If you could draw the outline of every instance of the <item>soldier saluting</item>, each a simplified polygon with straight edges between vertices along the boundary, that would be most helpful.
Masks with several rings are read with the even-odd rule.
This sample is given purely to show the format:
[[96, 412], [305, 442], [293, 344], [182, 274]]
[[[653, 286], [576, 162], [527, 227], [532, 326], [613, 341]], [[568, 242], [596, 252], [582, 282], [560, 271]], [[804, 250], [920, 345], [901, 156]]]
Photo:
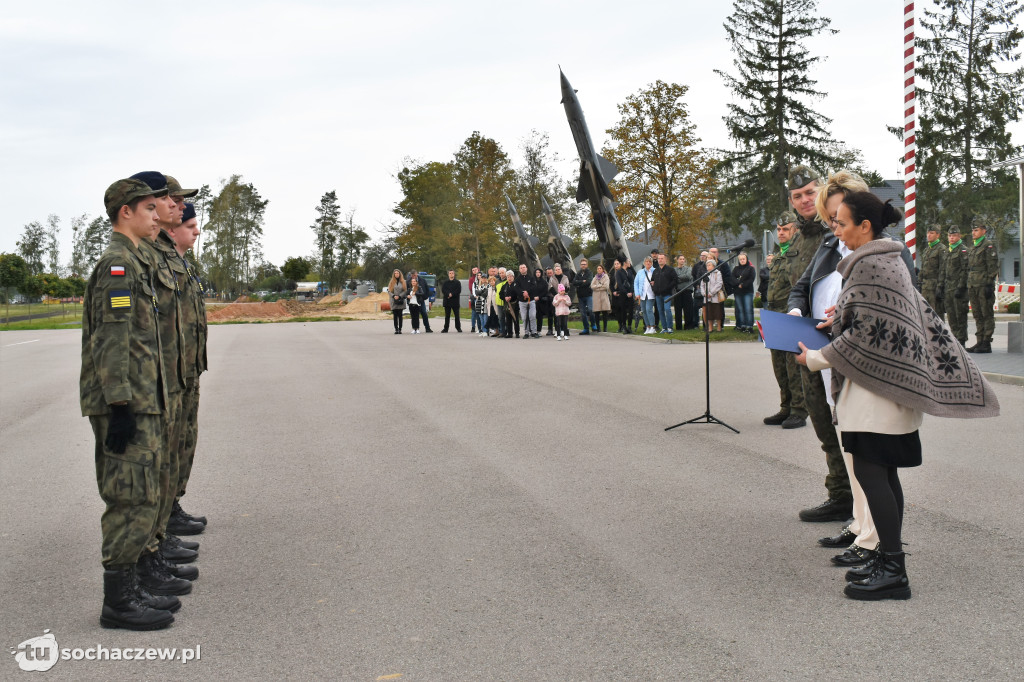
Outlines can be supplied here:
[[95, 438], [95, 465], [98, 490], [106, 506], [101, 519], [104, 590], [101, 625], [138, 630], [165, 628], [175, 620], [171, 612], [180, 607], [178, 598], [154, 596], [140, 586], [135, 567], [158, 525], [160, 499], [158, 495], [167, 401], [151, 266], [139, 250], [140, 242], [155, 231], [157, 223], [155, 191], [141, 181], [126, 179], [113, 183], [104, 193], [104, 204], [113, 227], [111, 241], [97, 263], [87, 285], [83, 302], [80, 402], [83, 415], [89, 417]]

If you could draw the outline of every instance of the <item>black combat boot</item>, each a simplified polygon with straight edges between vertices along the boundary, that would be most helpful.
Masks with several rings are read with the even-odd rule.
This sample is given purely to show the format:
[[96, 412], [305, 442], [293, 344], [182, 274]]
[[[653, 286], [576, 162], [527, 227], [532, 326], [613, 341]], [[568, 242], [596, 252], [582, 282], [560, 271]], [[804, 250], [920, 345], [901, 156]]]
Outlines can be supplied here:
[[977, 353], [992, 353], [991, 340], [987, 340], [979, 343], [978, 346], [974, 352]]
[[802, 521], [809, 522], [844, 521], [852, 516], [852, 498], [848, 498], [841, 500], [837, 500], [831, 498], [816, 506], [799, 511], [799, 517]]
[[144, 552], [138, 563], [138, 574], [141, 585], [149, 592], [156, 595], [182, 595], [190, 593], [193, 586], [189, 580], [177, 577], [170, 573], [165, 562], [161, 558], [158, 552]]
[[197, 560], [198, 556], [198, 552], [181, 546], [180, 541], [176, 543], [169, 538], [176, 537], [176, 536], [171, 535], [164, 538], [160, 543], [160, 552], [162, 556], [167, 562], [176, 564], [187, 563], [191, 563]]
[[178, 546], [198, 552], [200, 546], [198, 542], [183, 540], [177, 536], [166, 532], [165, 537], [167, 541], [172, 543], [176, 546]]
[[195, 516], [184, 511], [180, 505], [180, 501], [176, 500], [173, 505], [172, 509], [172, 513], [176, 512], [188, 520], [200, 523], [204, 526], [208, 525], [206, 516]]
[[122, 628], [132, 630], [154, 630], [168, 627], [174, 621], [174, 617], [169, 611], [154, 609], [142, 603], [134, 589], [134, 567], [129, 566], [118, 569], [104, 571], [104, 598], [100, 621], [102, 628]]
[[780, 411], [773, 415], [763, 419], [763, 423], [766, 425], [770, 425], [777, 426], [782, 424], [791, 414], [787, 411], [780, 410]]
[[865, 579], [871, 575], [880, 559], [881, 555], [879, 552], [874, 552], [870, 559], [865, 563], [851, 567], [845, 574], [845, 578], [847, 582]]
[[165, 570], [172, 576], [192, 582], [198, 578], [199, 572], [197, 567], [180, 563], [172, 563], [165, 557], [161, 546], [156, 553], [162, 563]]
[[137, 570], [132, 566], [132, 580], [135, 593], [141, 603], [151, 608], [168, 611], [174, 613], [181, 609], [181, 602], [176, 596], [170, 595], [154, 595], [147, 591], [141, 584], [138, 578]]
[[196, 535], [202, 533], [205, 529], [205, 525], [197, 521], [186, 517], [178, 504], [176, 502], [172, 508], [172, 512], [167, 524], [167, 532], [177, 535]]
[[781, 427], [784, 429], [793, 429], [802, 427], [806, 425], [806, 416], [803, 416], [795, 414], [791, 414], [782, 422]]
[[851, 598], [861, 600], [901, 599], [910, 599], [911, 591], [905, 567], [905, 552], [879, 552], [879, 556], [870, 575], [863, 579], [850, 582], [845, 586], [844, 593]]

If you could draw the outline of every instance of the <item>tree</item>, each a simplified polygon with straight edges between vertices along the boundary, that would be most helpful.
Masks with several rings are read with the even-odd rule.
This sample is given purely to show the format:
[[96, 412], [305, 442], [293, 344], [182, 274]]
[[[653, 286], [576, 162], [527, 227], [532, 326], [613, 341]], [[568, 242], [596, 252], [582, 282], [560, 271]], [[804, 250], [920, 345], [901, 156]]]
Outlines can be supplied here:
[[515, 175], [508, 156], [497, 142], [474, 131], [455, 154], [453, 173], [459, 194], [459, 229], [451, 245], [460, 259], [448, 267], [466, 267], [485, 262], [494, 256], [513, 255], [513, 233], [505, 195], [512, 192], [515, 184]]
[[89, 232], [88, 219], [88, 214], [84, 213], [71, 219], [72, 239], [72, 249], [71, 258], [67, 268], [71, 276], [83, 278], [90, 274], [95, 259], [90, 261], [86, 241]]
[[321, 197], [320, 203], [315, 209], [318, 215], [311, 228], [314, 232], [316, 241], [320, 281], [330, 282], [334, 271], [335, 246], [337, 245], [340, 210], [336, 193], [333, 189]]
[[55, 275], [59, 275], [61, 270], [60, 262], [59, 245], [60, 217], [55, 214], [51, 214], [47, 216], [46, 239], [47, 270]]
[[343, 220], [339, 221], [337, 227], [336, 252], [336, 259], [334, 265], [334, 278], [331, 282], [331, 287], [340, 287], [348, 278], [353, 268], [358, 265], [361, 255], [366, 244], [369, 240], [369, 236], [365, 230], [354, 222], [355, 209], [350, 209]]
[[611, 146], [602, 153], [621, 170], [615, 182], [615, 190], [619, 203], [618, 211], [624, 223], [654, 228], [669, 252], [695, 256], [698, 243], [704, 242], [715, 219], [716, 181], [713, 174], [716, 161], [697, 146], [696, 127], [690, 120], [683, 98], [688, 90], [687, 86], [659, 80], [627, 98], [618, 108], [621, 119], [606, 132], [611, 136]]
[[422, 270], [437, 272], [448, 268], [450, 263], [461, 254], [464, 260], [468, 254], [463, 253], [463, 228], [459, 225], [460, 193], [453, 174], [453, 163], [429, 162], [403, 167], [397, 176], [404, 196], [393, 211], [406, 221], [396, 227], [395, 246], [408, 257], [410, 262]]
[[196, 212], [197, 225], [200, 230], [200, 234], [192, 248], [192, 249], [197, 258], [199, 254], [199, 244], [203, 235], [203, 229], [208, 219], [212, 201], [212, 193], [208, 184], [203, 184], [196, 195], [190, 201], [193, 205]]
[[43, 260], [46, 249], [46, 232], [43, 226], [37, 221], [33, 221], [25, 226], [21, 239], [16, 242], [20, 256], [24, 259], [31, 274], [38, 274], [43, 272], [44, 267]]
[[398, 259], [398, 247], [394, 237], [386, 237], [381, 241], [370, 245], [365, 251], [362, 272], [364, 278], [374, 281], [380, 291], [388, 283], [395, 269], [404, 271], [402, 262]]
[[724, 24], [734, 55], [734, 74], [715, 69], [738, 100], [728, 103], [728, 113], [723, 119], [737, 150], [725, 153], [717, 170], [725, 185], [719, 195], [719, 208], [725, 225], [738, 227], [743, 223], [762, 223], [786, 205], [786, 182], [790, 167], [806, 162], [820, 172], [854, 166], [859, 154], [834, 141], [827, 128], [831, 120], [810, 108], [808, 102], [824, 97], [808, 74], [821, 58], [812, 56], [804, 46], [804, 41], [821, 33], [832, 35], [839, 32], [829, 28], [831, 21], [818, 15], [817, 0], [734, 0], [732, 13]]
[[558, 154], [549, 150], [549, 135], [535, 129], [519, 144], [524, 164], [515, 170], [513, 199], [527, 232], [538, 238], [542, 244], [547, 241], [549, 233], [543, 210], [541, 196], [546, 197], [560, 231], [578, 244], [582, 241], [585, 229], [589, 221], [589, 212], [578, 210], [575, 200], [575, 185], [561, 176], [555, 166], [560, 160]]
[[215, 288], [222, 292], [248, 289], [253, 280], [252, 275], [253, 269], [262, 259], [262, 249], [263, 219], [268, 201], [263, 199], [252, 184], [243, 184], [240, 175], [233, 175], [222, 187], [220, 193], [212, 202], [207, 227], [208, 239], [202, 258], [204, 267]]
[[936, 218], [967, 227], [976, 214], [986, 219], [991, 227], [1004, 228], [1017, 219], [1017, 181], [1009, 169], [990, 171], [989, 166], [1019, 154], [1021, 147], [1013, 145], [1007, 124], [1021, 120], [1024, 67], [1007, 68], [1020, 58], [1019, 45], [1024, 34], [1018, 20], [1024, 8], [1018, 0], [934, 0], [934, 10], [925, 10], [921, 25], [930, 35], [916, 40], [921, 53], [918, 73], [923, 82], [918, 89], [922, 108], [918, 141], [924, 161], [920, 166], [919, 205], [925, 204]]
[[20, 255], [4, 253], [0, 255], [0, 286], [4, 289], [7, 308], [7, 318], [10, 318], [9, 307], [12, 289], [18, 290], [22, 287], [25, 281], [30, 275], [30, 270], [26, 262]]
[[310, 262], [301, 257], [291, 257], [286, 259], [281, 268], [281, 272], [286, 279], [293, 281], [304, 281], [309, 273], [312, 266]]

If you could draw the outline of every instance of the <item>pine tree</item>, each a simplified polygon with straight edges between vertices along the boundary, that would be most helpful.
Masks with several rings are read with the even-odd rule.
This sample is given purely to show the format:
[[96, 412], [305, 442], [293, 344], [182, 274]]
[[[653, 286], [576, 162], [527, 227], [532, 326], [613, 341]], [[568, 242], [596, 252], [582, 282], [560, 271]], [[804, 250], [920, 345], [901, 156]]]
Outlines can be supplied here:
[[1020, 58], [1019, 46], [1023, 35], [1018, 19], [1024, 9], [1018, 0], [934, 0], [935, 10], [925, 10], [921, 25], [931, 36], [917, 39], [921, 60], [917, 73], [924, 82], [919, 86], [921, 126], [917, 141], [927, 161], [920, 168], [921, 175], [929, 177], [933, 192], [918, 198], [932, 207], [934, 214], [965, 229], [976, 214], [987, 220], [991, 228], [1004, 227], [1015, 219], [1017, 183], [1010, 170], [990, 171], [989, 166], [1019, 154], [1021, 148], [1013, 144], [1007, 124], [1021, 120], [1024, 67], [1008, 68]]
[[687, 86], [659, 80], [627, 98], [618, 108], [621, 119], [606, 132], [611, 136], [611, 146], [601, 152], [621, 170], [613, 185], [619, 204], [618, 211], [624, 225], [655, 230], [669, 252], [695, 256], [698, 241], [702, 241], [715, 218], [714, 213], [716, 186], [713, 171], [716, 161], [696, 145], [700, 142], [683, 98], [688, 90]]
[[340, 207], [335, 191], [331, 190], [322, 196], [319, 204], [315, 209], [318, 215], [311, 227], [315, 235], [320, 276], [320, 281], [331, 282], [334, 271], [335, 248], [338, 237], [337, 232], [339, 225]]
[[21, 238], [16, 243], [20, 255], [26, 262], [30, 275], [42, 274], [44, 268], [43, 260], [46, 250], [46, 240], [47, 236], [45, 228], [37, 220], [25, 225]]
[[803, 163], [822, 173], [856, 165], [860, 154], [834, 141], [827, 128], [832, 120], [811, 109], [809, 102], [825, 97], [809, 74], [811, 68], [823, 58], [811, 55], [803, 42], [821, 33], [832, 35], [839, 32], [830, 28], [830, 19], [818, 15], [817, 0], [734, 0], [732, 13], [724, 24], [734, 55], [734, 74], [716, 70], [733, 92], [736, 101], [730, 102], [724, 121], [737, 150], [725, 153], [718, 168], [725, 185], [719, 196], [721, 214], [725, 225], [739, 226], [743, 222], [759, 224], [787, 205], [786, 180], [791, 167]]

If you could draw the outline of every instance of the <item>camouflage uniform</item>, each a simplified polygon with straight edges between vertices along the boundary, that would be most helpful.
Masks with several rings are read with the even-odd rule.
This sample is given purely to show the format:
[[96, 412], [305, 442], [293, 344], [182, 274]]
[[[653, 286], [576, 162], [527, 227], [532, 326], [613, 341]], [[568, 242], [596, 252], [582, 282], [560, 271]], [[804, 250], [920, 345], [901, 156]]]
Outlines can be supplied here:
[[[80, 401], [83, 415], [89, 417], [95, 437], [95, 464], [98, 489], [106, 507], [102, 517], [102, 562], [105, 568], [134, 566], [157, 529], [159, 517], [160, 487], [167, 484], [162, 445], [167, 398], [158, 324], [158, 314], [148, 261], [126, 235], [115, 232], [89, 279], [83, 301]], [[122, 454], [111, 452], [105, 445], [113, 404], [126, 401], [136, 420], [136, 433]]]
[[927, 245], [920, 253], [919, 270], [920, 268], [919, 281], [922, 294], [941, 319], [945, 317], [945, 308], [943, 298], [944, 269], [946, 258], [949, 252], [948, 245], [940, 239]]
[[967, 284], [971, 308], [976, 324], [976, 335], [979, 344], [991, 344], [994, 331], [995, 282], [998, 276], [998, 251], [992, 240], [986, 237], [981, 238], [979, 243], [972, 245], [968, 253], [968, 271]]
[[966, 345], [967, 339], [967, 306], [968, 250], [961, 240], [950, 246], [948, 255], [945, 261], [944, 276], [944, 303], [950, 329], [954, 336], [962, 345]]
[[207, 322], [203, 288], [195, 266], [179, 255], [178, 262], [180, 268], [175, 268], [183, 292], [182, 305], [183, 354], [185, 362], [185, 387], [182, 410], [184, 423], [181, 439], [179, 472], [176, 491], [177, 498], [184, 497], [193, 462], [197, 441], [199, 393], [199, 376], [207, 367], [206, 341], [207, 337]]
[[[802, 417], [807, 416], [799, 366], [795, 359], [795, 354], [785, 351], [771, 350], [772, 365], [780, 391], [780, 411]], [[787, 312], [787, 302], [792, 285], [802, 273], [802, 269], [798, 271], [792, 266], [797, 262], [796, 255], [790, 247], [784, 256], [777, 246], [770, 271], [769, 282], [765, 305], [768, 310], [783, 313]]]
[[161, 477], [161, 481], [166, 481], [160, 491], [160, 515], [157, 527], [147, 547], [150, 551], [156, 551], [166, 532], [166, 528], [176, 497], [179, 472], [182, 425], [182, 406], [185, 384], [185, 365], [182, 350], [183, 345], [181, 321], [181, 290], [170, 264], [179, 258], [173, 242], [162, 229], [154, 240], [143, 240], [140, 244], [140, 251], [147, 259], [154, 274], [153, 281], [159, 312], [158, 325], [163, 363], [166, 372], [167, 402], [167, 425], [164, 447], [165, 455], [163, 464], [167, 470], [167, 478]]

